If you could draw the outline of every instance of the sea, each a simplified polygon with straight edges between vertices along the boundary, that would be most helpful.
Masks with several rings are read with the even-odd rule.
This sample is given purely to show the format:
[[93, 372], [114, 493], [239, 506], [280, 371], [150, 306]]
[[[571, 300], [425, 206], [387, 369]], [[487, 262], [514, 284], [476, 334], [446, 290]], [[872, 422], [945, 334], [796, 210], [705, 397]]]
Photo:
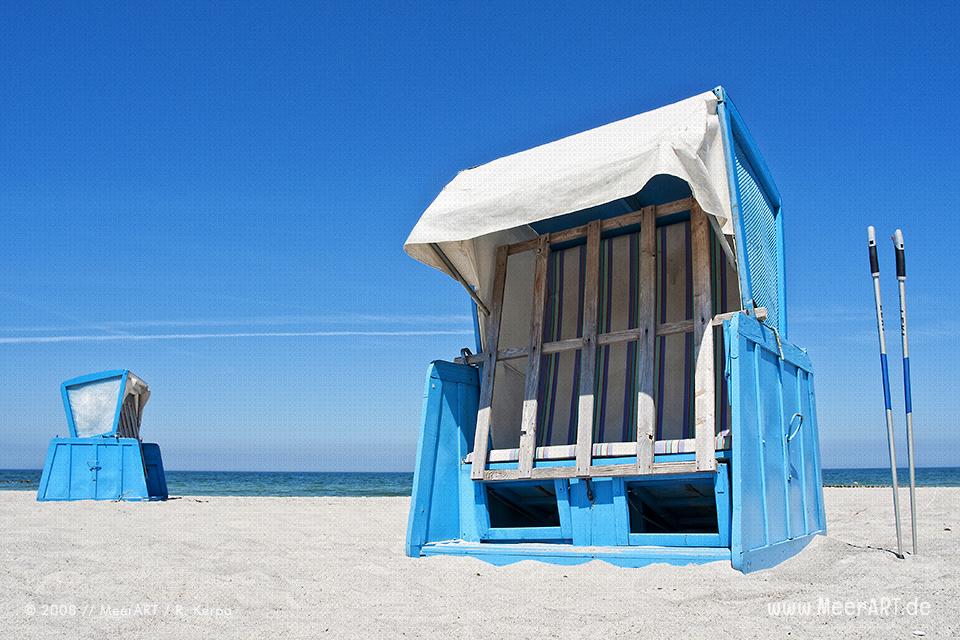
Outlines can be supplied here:
[[[359, 497], [382, 496], [410, 496], [414, 474], [401, 472], [304, 472], [190, 471], [166, 470], [169, 495], [174, 496], [256, 496], [275, 497], [298, 496], [346, 496]], [[890, 487], [890, 468], [860, 468], [856, 469], [823, 469], [824, 485], [836, 487]], [[929, 467], [915, 470], [917, 485], [923, 487], [960, 487], [960, 467]], [[37, 491], [41, 470], [0, 470], [0, 490]], [[900, 469], [898, 476], [903, 487], [907, 481], [907, 469]]]

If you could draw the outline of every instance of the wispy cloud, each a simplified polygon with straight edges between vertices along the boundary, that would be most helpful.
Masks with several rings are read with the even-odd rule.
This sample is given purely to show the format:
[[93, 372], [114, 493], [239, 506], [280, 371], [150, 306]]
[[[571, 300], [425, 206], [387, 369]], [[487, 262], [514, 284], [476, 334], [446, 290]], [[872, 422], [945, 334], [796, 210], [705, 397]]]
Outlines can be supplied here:
[[434, 327], [438, 325], [461, 325], [469, 327], [473, 319], [467, 315], [415, 315], [359, 313], [345, 313], [341, 314], [309, 315], [286, 315], [222, 318], [164, 319], [115, 320], [89, 323], [77, 323], [69, 325], [9, 326], [0, 326], [0, 332], [39, 333], [72, 331], [93, 331], [118, 332], [128, 329], [161, 328], [193, 328], [290, 326], [295, 325], [321, 325], [334, 326], [379, 324], [389, 326], [405, 326]]
[[473, 331], [461, 330], [386, 331], [361, 331], [345, 330], [341, 331], [266, 332], [195, 333], [159, 334], [121, 334], [99, 335], [60, 335], [0, 337], [0, 344], [12, 345], [31, 344], [100, 342], [143, 341], [223, 339], [263, 338], [358, 337], [419, 337], [442, 336], [471, 336]]

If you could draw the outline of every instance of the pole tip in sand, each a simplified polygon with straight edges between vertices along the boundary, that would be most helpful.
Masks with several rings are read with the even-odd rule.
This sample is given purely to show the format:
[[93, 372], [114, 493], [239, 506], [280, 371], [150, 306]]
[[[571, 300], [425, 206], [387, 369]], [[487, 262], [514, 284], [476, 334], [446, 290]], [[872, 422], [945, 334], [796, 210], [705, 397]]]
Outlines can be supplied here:
[[891, 238], [893, 241], [896, 249], [902, 250], [904, 247], [904, 241], [902, 231], [898, 227], [894, 234]]

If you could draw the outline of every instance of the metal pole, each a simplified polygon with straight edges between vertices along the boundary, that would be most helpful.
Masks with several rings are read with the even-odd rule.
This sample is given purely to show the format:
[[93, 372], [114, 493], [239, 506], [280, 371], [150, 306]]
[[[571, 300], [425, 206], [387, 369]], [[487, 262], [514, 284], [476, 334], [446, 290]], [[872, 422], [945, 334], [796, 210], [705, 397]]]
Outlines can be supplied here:
[[896, 259], [896, 267], [899, 290], [900, 316], [902, 344], [905, 408], [907, 437], [908, 460], [910, 483], [910, 501], [912, 542], [913, 554], [917, 555], [917, 529], [915, 489], [914, 440], [913, 434], [911, 386], [908, 341], [905, 288], [906, 272], [905, 265], [904, 242], [902, 231], [898, 228], [892, 238], [894, 244]]
[[874, 226], [868, 226], [868, 245], [871, 273], [873, 279], [878, 330], [887, 432], [893, 494], [894, 513], [896, 523], [897, 545], [897, 554], [899, 558], [903, 557], [898, 488], [897, 469], [894, 436], [893, 417], [890, 392], [888, 366], [886, 349], [879, 277], [879, 267]]
[[432, 249], [454, 278], [456, 279], [467, 292], [478, 307], [485, 315], [490, 316], [490, 311], [471, 286], [449, 259], [437, 243], [429, 243]]

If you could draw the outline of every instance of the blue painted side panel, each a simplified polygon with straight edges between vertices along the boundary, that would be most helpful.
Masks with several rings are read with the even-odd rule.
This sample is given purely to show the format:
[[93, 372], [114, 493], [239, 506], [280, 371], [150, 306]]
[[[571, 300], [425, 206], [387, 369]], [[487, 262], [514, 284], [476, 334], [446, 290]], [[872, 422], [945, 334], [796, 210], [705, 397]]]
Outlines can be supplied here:
[[461, 538], [460, 513], [461, 497], [459, 489], [460, 479], [460, 461], [467, 453], [467, 442], [473, 439], [479, 396], [477, 369], [470, 366], [438, 361], [431, 364], [426, 381], [423, 410], [423, 421], [417, 455], [407, 533], [406, 551], [409, 556], [419, 556], [422, 546], [429, 542]]
[[721, 86], [714, 91], [719, 100], [718, 110], [727, 168], [742, 302], [744, 309], [751, 309], [754, 304], [767, 309], [767, 324], [776, 328], [784, 338], [787, 334], [783, 216], [780, 195], [771, 174], [742, 118]]
[[718, 542], [716, 546], [720, 546], [729, 548], [731, 535], [731, 520], [732, 500], [730, 490], [729, 469], [729, 465], [724, 463], [717, 464], [717, 475], [714, 489], [718, 519]]
[[471, 469], [469, 465], [460, 465], [458, 490], [460, 499], [459, 508], [460, 538], [469, 541], [480, 541], [490, 527], [486, 503], [486, 497], [482, 483], [473, 482], [470, 476]]
[[[94, 497], [99, 500], [105, 500], [116, 499], [123, 496], [124, 485], [123, 484], [125, 463], [132, 467], [135, 462], [140, 462], [138, 452], [129, 446], [109, 446], [103, 447], [92, 445], [96, 453], [97, 463], [96, 473], [92, 475], [94, 479]], [[131, 486], [131, 490], [136, 491], [143, 487], [138, 496], [147, 495], [145, 480], [142, 473]]]
[[[167, 491], [159, 448], [156, 444], [149, 443], [142, 445], [146, 452], [146, 459], [139, 440], [132, 438], [55, 438], [50, 442], [37, 496], [37, 501], [95, 499], [100, 500], [158, 500], [167, 498]], [[150, 479], [148, 488], [148, 471]]]
[[[806, 424], [800, 431], [804, 449], [804, 476], [806, 504], [808, 523], [820, 523], [826, 532], [826, 521], [822, 491], [822, 466], [820, 460], [818, 424], [814, 393], [813, 374], [808, 371], [801, 370], [799, 374], [798, 395], [800, 399], [801, 411], [806, 418]], [[812, 525], [808, 524], [808, 530]]]
[[806, 453], [805, 443], [800, 433], [803, 428], [803, 418], [795, 418], [796, 414], [805, 415], [800, 411], [798, 390], [799, 376], [799, 368], [789, 363], [780, 361], [780, 368], [782, 391], [782, 410], [787, 436], [784, 442], [786, 457], [785, 480], [788, 491], [789, 518], [788, 523], [788, 530], [792, 536], [799, 532], [807, 532], [809, 523], [806, 513], [806, 491], [804, 458]]
[[168, 498], [168, 492], [164, 469], [160, 449], [158, 445], [154, 443], [142, 443], [141, 447], [146, 475], [146, 480], [149, 496], [153, 499], [160, 499], [164, 500]]
[[[777, 376], [778, 356], [755, 345], [747, 342], [748, 355], [753, 358], [753, 374], [756, 380], [758, 417], [757, 424], [761, 438], [762, 464], [767, 510], [769, 539], [775, 541], [784, 540], [789, 537], [787, 525], [788, 511], [785, 498], [787, 490], [784, 474], [785, 467], [783, 445], [785, 437], [781, 410], [779, 402], [780, 388], [772, 376]], [[749, 399], [740, 397], [741, 402]]]
[[733, 504], [731, 546], [733, 566], [746, 572], [771, 566], [800, 550], [814, 534], [825, 532], [819, 462], [819, 451], [810, 362], [805, 353], [787, 343], [778, 343], [772, 331], [751, 317], [739, 315], [724, 324], [725, 343], [730, 350], [729, 369], [733, 418], [733, 443], [732, 474]]

